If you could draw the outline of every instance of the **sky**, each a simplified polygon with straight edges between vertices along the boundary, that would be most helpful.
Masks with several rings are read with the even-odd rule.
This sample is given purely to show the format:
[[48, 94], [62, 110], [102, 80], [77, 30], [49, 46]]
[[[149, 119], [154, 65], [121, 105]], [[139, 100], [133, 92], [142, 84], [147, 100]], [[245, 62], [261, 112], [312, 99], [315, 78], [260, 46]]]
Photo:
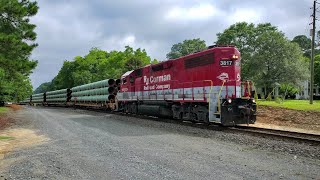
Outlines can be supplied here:
[[301, 34], [308, 35], [309, 33], [313, 1], [309, 0], [228, 0], [89, 0], [61, 0], [47, 1], [38, 1], [39, 10], [36, 16], [31, 18], [31, 22], [37, 25], [36, 29], [38, 46], [33, 52], [31, 58], [38, 61], [38, 65], [30, 77], [34, 88], [45, 82], [51, 81], [57, 74], [65, 60], [71, 61], [76, 56], [85, 56], [93, 46], [107, 51], [116, 50], [123, 50], [126, 45], [136, 48], [144, 48], [152, 59], [164, 60], [172, 45], [187, 39], [199, 38], [206, 41], [207, 46], [212, 45], [217, 40], [215, 35], [235, 23], [244, 21], [257, 24], [269, 22], [273, 25], [278, 27], [289, 39]]

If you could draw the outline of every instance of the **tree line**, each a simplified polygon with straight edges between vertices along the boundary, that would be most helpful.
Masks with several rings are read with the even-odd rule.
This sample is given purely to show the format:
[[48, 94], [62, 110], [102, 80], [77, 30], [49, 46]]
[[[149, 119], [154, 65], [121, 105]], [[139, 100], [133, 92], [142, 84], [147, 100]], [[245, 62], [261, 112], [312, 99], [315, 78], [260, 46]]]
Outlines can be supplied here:
[[30, 59], [31, 52], [37, 45], [35, 42], [36, 38], [36, 34], [34, 31], [36, 25], [30, 23], [30, 18], [36, 14], [38, 10], [37, 2], [25, 0], [1, 0], [0, 3], [0, 101], [19, 101], [24, 99], [24, 98], [32, 93], [32, 85], [29, 76], [37, 65], [37, 61]]
[[108, 52], [97, 48], [92, 48], [88, 54], [83, 57], [79, 56], [74, 57], [73, 61], [64, 61], [63, 65], [58, 74], [51, 82], [47, 82], [40, 85], [33, 93], [38, 93], [60, 89], [69, 88], [76, 86], [93, 82], [105, 79], [121, 77], [125, 72], [142, 67], [148, 64], [153, 63], [159, 63], [156, 59], [151, 60], [150, 56], [148, 56], [145, 50], [139, 48], [135, 50], [131, 46], [126, 46], [124, 51], [112, 51]]

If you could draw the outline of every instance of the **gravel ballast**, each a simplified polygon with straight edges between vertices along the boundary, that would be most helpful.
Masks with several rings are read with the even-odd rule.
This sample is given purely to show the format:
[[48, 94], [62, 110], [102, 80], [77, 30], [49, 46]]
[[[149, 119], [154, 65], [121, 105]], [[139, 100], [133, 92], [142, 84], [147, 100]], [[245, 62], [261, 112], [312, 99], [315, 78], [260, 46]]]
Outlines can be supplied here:
[[316, 179], [320, 177], [320, 147], [312, 145], [287, 140], [275, 139], [239, 133], [234, 133], [204, 129], [159, 121], [117, 115], [83, 110], [75, 110], [71, 108], [57, 108], [27, 107], [16, 112], [14, 116], [17, 124], [11, 128], [22, 128], [34, 130], [39, 136], [45, 136], [48, 140], [43, 143], [25, 148], [17, 148], [6, 154], [2, 161], [6, 162], [6, 166], [0, 166], [0, 174], [2, 178], [13, 179], [26, 179], [30, 178], [43, 179], [281, 179]]

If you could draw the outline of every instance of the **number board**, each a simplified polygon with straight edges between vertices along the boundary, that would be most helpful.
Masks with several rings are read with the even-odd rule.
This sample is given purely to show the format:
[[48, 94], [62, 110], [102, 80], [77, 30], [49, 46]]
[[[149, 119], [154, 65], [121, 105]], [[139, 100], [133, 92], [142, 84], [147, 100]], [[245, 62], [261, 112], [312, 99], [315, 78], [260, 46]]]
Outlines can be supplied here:
[[220, 62], [220, 66], [232, 66], [233, 62], [234, 61], [228, 60], [221, 60]]

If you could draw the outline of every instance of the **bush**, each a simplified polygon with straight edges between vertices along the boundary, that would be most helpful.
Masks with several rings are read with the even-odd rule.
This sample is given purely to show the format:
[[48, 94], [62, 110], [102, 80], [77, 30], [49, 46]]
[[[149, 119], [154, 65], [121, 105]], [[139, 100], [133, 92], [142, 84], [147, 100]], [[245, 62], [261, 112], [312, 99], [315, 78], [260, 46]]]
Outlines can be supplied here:
[[275, 97], [275, 102], [279, 104], [282, 104], [283, 102], [283, 97], [281, 96], [277, 96], [279, 97]]
[[272, 101], [272, 98], [271, 93], [267, 96], [266, 100], [268, 101]]

